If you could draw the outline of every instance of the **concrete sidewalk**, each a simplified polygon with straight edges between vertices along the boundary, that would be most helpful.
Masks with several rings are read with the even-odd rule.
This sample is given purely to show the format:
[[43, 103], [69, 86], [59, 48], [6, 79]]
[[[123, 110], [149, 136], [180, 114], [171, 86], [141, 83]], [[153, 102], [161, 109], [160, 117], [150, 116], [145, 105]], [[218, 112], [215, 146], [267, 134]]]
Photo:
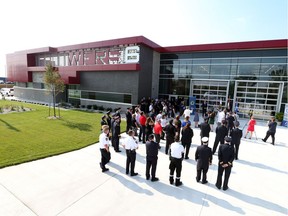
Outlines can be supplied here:
[[[112, 150], [112, 160], [107, 166], [110, 170], [103, 174], [99, 168], [100, 154], [97, 144], [72, 152], [7, 168], [0, 169], [0, 215], [6, 216], [63, 215], [123, 215], [127, 216], [166, 215], [196, 216], [213, 215], [251, 215], [255, 216], [287, 215], [288, 201], [288, 164], [287, 160], [288, 150], [288, 128], [278, 127], [276, 135], [276, 146], [269, 144], [270, 138], [266, 144], [259, 139], [264, 137], [267, 129], [265, 122], [257, 122], [256, 130], [258, 139], [243, 139], [239, 151], [239, 160], [235, 161], [229, 183], [228, 191], [219, 190], [215, 187], [218, 157], [216, 153], [208, 173], [208, 184], [204, 185], [195, 181], [196, 171], [194, 156], [195, 150], [200, 141], [199, 129], [194, 129], [194, 136], [190, 153], [190, 159], [183, 161], [182, 177], [183, 185], [178, 187], [169, 184], [169, 161], [168, 156], [164, 154], [164, 141], [161, 141], [161, 148], [158, 161], [157, 175], [160, 179], [159, 183], [145, 180], [145, 145], [141, 143], [137, 155], [137, 159], [135, 171], [140, 174], [134, 178], [125, 174], [125, 152], [117, 153]], [[213, 131], [209, 144], [212, 148], [215, 136]], [[244, 126], [246, 120], [242, 120], [240, 125]]]

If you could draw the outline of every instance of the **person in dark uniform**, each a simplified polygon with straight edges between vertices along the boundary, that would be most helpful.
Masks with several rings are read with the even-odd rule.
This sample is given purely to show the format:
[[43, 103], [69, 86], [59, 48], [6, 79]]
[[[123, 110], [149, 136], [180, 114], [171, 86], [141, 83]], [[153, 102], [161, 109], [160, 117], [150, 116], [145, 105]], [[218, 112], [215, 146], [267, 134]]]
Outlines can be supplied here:
[[101, 123], [100, 121], [101, 127], [104, 125], [108, 125], [109, 126], [106, 120], [106, 116], [104, 114], [101, 118]]
[[212, 155], [212, 151], [210, 147], [208, 147], [208, 143], [209, 139], [208, 137], [203, 137], [202, 140], [203, 145], [197, 147], [195, 154], [195, 159], [197, 162], [197, 172], [196, 181], [199, 182], [201, 178], [201, 172], [203, 173], [202, 180], [202, 184], [204, 184], [208, 183], [207, 178], [207, 174], [209, 167], [212, 163], [213, 156]]
[[132, 113], [131, 108], [127, 108], [126, 115], [126, 133], [128, 133], [128, 132], [132, 127]]
[[121, 150], [119, 150], [119, 146], [120, 132], [120, 118], [116, 116], [113, 122], [112, 129], [113, 127], [112, 140], [112, 141], [115, 152], [121, 152]]
[[214, 143], [212, 153], [213, 151], [213, 155], [216, 151], [219, 143], [219, 141], [221, 145], [222, 144], [224, 143], [224, 139], [228, 134], [228, 130], [226, 126], [226, 120], [222, 120], [221, 124], [220, 126], [216, 128], [216, 135]]
[[[160, 179], [155, 176], [156, 172], [156, 171], [158, 156], [158, 150], [160, 149], [160, 145], [154, 141], [154, 136], [155, 135], [151, 134], [148, 136], [148, 140], [146, 143], [146, 180], [149, 180], [150, 178], [150, 169], [151, 171], [151, 176], [152, 176], [151, 180], [152, 182], [157, 181]], [[151, 168], [152, 166], [152, 170]]]
[[270, 135], [272, 138], [272, 143], [270, 144], [274, 145], [275, 143], [275, 136], [277, 124], [275, 121], [275, 117], [272, 117], [268, 124], [269, 129], [268, 130], [266, 133], [266, 135], [264, 139], [261, 140], [265, 142], [266, 142]]
[[234, 125], [235, 119], [232, 112], [230, 110], [229, 115], [227, 118], [227, 122], [228, 134], [230, 134], [232, 130], [235, 126]]
[[202, 146], [202, 138], [204, 137], [208, 137], [209, 139], [209, 134], [211, 130], [211, 128], [209, 124], [208, 123], [208, 118], [204, 118], [204, 122], [199, 125], [200, 129], [201, 144]]
[[176, 168], [176, 179], [175, 186], [179, 186], [182, 185], [182, 182], [180, 181], [182, 168], [182, 163], [184, 152], [184, 148], [182, 144], [180, 142], [179, 136], [175, 136], [175, 142], [172, 143], [169, 151], [170, 159], [170, 163], [169, 167], [170, 171], [170, 175], [169, 180], [171, 185], [172, 184], [174, 183], [174, 174]]
[[[166, 139], [165, 154], [169, 154], [168, 153], [170, 146], [174, 141], [174, 140], [176, 133], [176, 129], [174, 125], [173, 124], [173, 120], [172, 118], [169, 122], [169, 124], [165, 126], [164, 130], [165, 130], [166, 135]], [[178, 135], [179, 137], [179, 134]]]
[[130, 170], [130, 174], [131, 176], [135, 176], [139, 174], [134, 171], [136, 158], [136, 151], [138, 148], [138, 143], [135, 137], [134, 136], [134, 131], [130, 130], [129, 129], [128, 134], [129, 136], [124, 139], [122, 144], [126, 151], [126, 157], [127, 155], [126, 164], [126, 172], [127, 176], [129, 173], [129, 168]]
[[191, 123], [187, 123], [183, 129], [182, 128], [181, 135], [182, 135], [181, 138], [181, 142], [185, 150], [185, 157], [184, 157], [185, 159], [189, 159], [188, 154], [189, 156], [189, 151], [191, 146], [192, 140], [192, 138], [194, 135], [193, 131], [191, 127]]
[[235, 121], [234, 126], [235, 124], [235, 128], [231, 131], [230, 135], [232, 139], [231, 143], [232, 147], [236, 148], [235, 149], [235, 160], [238, 160], [238, 156], [239, 148], [241, 140], [243, 134], [241, 129], [239, 129], [240, 123], [237, 121]]
[[110, 115], [110, 111], [111, 110], [107, 111], [106, 116], [107, 123], [111, 131], [111, 126], [112, 128], [111, 124], [111, 121], [112, 117]]
[[217, 180], [216, 184], [215, 184], [218, 189], [221, 189], [222, 183], [222, 178], [223, 172], [225, 172], [224, 177], [223, 190], [227, 190], [228, 188], [228, 183], [232, 168], [234, 157], [234, 148], [230, 145], [232, 140], [232, 138], [227, 136], [225, 138], [225, 143], [220, 145], [218, 155], [219, 162], [218, 165], [218, 173]]

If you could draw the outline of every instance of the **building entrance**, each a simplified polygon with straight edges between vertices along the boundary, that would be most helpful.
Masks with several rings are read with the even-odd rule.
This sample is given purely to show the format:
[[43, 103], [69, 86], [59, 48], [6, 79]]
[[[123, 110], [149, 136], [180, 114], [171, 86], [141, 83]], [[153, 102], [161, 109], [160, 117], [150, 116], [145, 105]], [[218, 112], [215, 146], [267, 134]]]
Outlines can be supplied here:
[[284, 82], [270, 81], [262, 81], [236, 80], [235, 83], [234, 98], [234, 102], [233, 107], [239, 108], [239, 113], [240, 117], [249, 117], [249, 112], [253, 112], [254, 117], [260, 119], [270, 119], [271, 116], [275, 116], [275, 113], [280, 111], [280, 107], [282, 99], [284, 84]]
[[221, 107], [226, 107], [227, 105], [227, 101], [229, 90], [229, 80], [211, 79], [191, 79], [190, 90], [190, 95], [196, 97], [196, 107], [201, 110], [203, 102], [207, 102], [207, 106], [208, 110], [215, 109], [217, 109]]

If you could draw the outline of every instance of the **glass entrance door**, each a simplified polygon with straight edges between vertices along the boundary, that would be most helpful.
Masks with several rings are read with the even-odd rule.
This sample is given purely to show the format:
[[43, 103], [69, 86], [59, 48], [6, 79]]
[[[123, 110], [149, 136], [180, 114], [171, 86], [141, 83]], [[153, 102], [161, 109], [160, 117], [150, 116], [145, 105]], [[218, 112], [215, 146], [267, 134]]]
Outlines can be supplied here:
[[229, 80], [205, 79], [193, 79], [191, 80], [190, 89], [190, 95], [196, 97], [196, 106], [197, 108], [201, 108], [202, 101], [203, 102], [207, 102], [207, 105], [208, 109], [218, 109], [222, 107], [226, 107], [227, 105], [227, 101], [229, 89]]
[[240, 80], [236, 80], [235, 83], [234, 98], [235, 100], [234, 107], [237, 106], [239, 107], [239, 114], [245, 117], [249, 117], [250, 110], [256, 118], [261, 119], [270, 119], [270, 117], [275, 115], [276, 112], [279, 112], [282, 98], [283, 92], [284, 83], [275, 81], [271, 82], [267, 81], [258, 81]]

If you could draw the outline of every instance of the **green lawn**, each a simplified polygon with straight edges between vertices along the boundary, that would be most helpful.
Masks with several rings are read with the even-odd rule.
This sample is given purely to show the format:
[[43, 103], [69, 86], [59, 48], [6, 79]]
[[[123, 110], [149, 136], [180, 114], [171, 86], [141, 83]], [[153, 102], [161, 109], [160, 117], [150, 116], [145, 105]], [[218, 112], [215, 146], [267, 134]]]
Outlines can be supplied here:
[[[85, 147], [99, 141], [98, 140], [100, 132], [100, 123], [102, 114], [97, 113], [73, 110], [61, 110], [61, 119], [48, 119], [48, 107], [44, 106], [10, 101], [0, 100], [0, 107], [4, 107], [6, 105], [23, 106], [26, 108], [31, 108], [33, 111], [17, 112], [13, 112], [6, 114], [0, 114], [0, 168], [38, 159], [71, 151]], [[122, 121], [121, 128], [122, 132], [126, 126], [126, 122]]]

